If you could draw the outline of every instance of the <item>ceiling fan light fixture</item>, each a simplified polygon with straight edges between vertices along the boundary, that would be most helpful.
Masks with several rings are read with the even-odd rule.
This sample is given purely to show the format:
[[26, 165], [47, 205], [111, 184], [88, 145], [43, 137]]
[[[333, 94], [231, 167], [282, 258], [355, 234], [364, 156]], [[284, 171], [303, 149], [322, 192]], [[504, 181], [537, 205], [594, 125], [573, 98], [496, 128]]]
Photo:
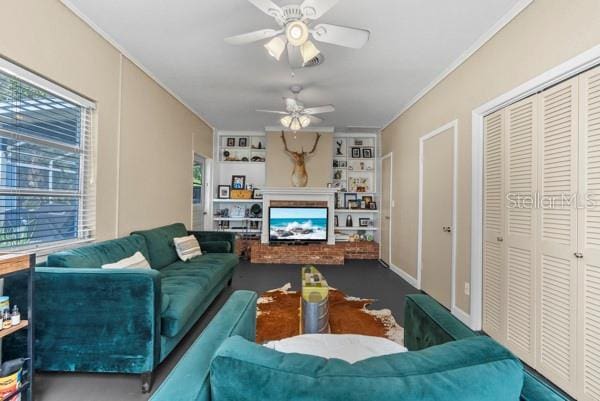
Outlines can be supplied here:
[[302, 57], [303, 59], [303, 63], [305, 64], [307, 63], [316, 57], [320, 54], [320, 50], [316, 47], [312, 41], [308, 40], [300, 47]]
[[289, 127], [292, 131], [297, 131], [301, 129], [302, 127], [302, 126], [298, 118], [297, 117], [293, 117]]
[[283, 52], [286, 48], [285, 34], [272, 39], [267, 43], [264, 46], [268, 52], [270, 56], [274, 58], [279, 61]]
[[288, 115], [286, 115], [280, 119], [280, 122], [284, 127], [289, 128], [291, 124], [293, 119], [292, 116]]
[[310, 118], [306, 115], [301, 115], [298, 119], [300, 124], [302, 128], [305, 128], [309, 126], [311, 122]]
[[301, 46], [308, 40], [309, 34], [309, 30], [307, 25], [303, 22], [299, 20], [295, 20], [287, 24], [286, 29], [286, 36], [289, 43], [294, 46]]

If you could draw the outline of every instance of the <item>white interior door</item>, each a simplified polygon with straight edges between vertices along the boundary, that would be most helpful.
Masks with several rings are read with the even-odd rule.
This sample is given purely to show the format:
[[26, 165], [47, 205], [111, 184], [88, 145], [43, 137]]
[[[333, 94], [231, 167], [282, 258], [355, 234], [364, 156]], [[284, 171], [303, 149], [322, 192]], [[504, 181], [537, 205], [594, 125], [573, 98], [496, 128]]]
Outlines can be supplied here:
[[393, 182], [392, 178], [393, 158], [391, 153], [382, 158], [381, 187], [381, 204], [380, 206], [381, 216], [380, 249], [380, 259], [389, 266], [391, 265], [391, 234], [392, 190]]
[[504, 114], [504, 109], [487, 116], [484, 120], [484, 160], [483, 189], [484, 193], [483, 226], [484, 230], [483, 257], [483, 330], [492, 337], [501, 342], [505, 342], [505, 322], [506, 300], [504, 286], [506, 271], [504, 261], [504, 242], [505, 218], [504, 195]]
[[531, 203], [537, 190], [537, 173], [536, 166], [537, 140], [538, 96], [532, 96], [507, 107], [505, 115], [506, 126], [505, 179], [505, 211], [506, 221], [505, 230], [506, 296], [506, 343], [513, 352], [531, 366], [535, 366], [535, 270], [536, 212]]
[[579, 264], [578, 335], [578, 369], [577, 373], [579, 393], [578, 399], [586, 401], [600, 401], [600, 66], [580, 76], [579, 80], [580, 96], [580, 104], [579, 169], [579, 192], [584, 198], [579, 200], [581, 206], [578, 210], [578, 228], [580, 260]]
[[575, 394], [577, 303], [577, 272], [578, 260], [575, 256], [577, 249], [577, 209], [568, 203], [571, 196], [578, 193], [578, 82], [576, 77], [540, 93], [540, 104], [539, 189], [544, 204], [540, 205], [537, 262], [539, 290], [537, 296], [537, 304], [539, 308], [537, 315], [538, 347], [536, 367], [539, 371], [571, 394]]
[[454, 150], [455, 132], [452, 126], [428, 138], [424, 138], [421, 142], [421, 206], [420, 211], [421, 229], [420, 266], [421, 288], [443, 305], [450, 309], [452, 304], [453, 236], [454, 160]]

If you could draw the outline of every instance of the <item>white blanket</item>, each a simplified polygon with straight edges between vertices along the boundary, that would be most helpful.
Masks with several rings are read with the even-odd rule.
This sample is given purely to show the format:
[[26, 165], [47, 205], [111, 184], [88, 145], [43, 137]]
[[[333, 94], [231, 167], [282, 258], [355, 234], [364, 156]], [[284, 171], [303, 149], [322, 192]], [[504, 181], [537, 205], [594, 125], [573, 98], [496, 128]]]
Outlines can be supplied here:
[[386, 338], [348, 334], [305, 334], [277, 341], [271, 341], [264, 344], [267, 347], [285, 353], [295, 353], [313, 355], [325, 358], [335, 358], [344, 360], [350, 363], [354, 363], [358, 361], [378, 356], [403, 352], [408, 350], [404, 347]]

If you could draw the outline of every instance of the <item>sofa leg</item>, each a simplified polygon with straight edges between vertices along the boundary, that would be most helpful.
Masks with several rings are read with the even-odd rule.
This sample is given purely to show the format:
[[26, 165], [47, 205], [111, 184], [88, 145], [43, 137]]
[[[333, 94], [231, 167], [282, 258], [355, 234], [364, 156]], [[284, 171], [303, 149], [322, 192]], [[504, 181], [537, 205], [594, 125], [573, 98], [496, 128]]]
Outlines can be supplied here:
[[143, 393], [149, 393], [151, 389], [152, 385], [153, 377], [153, 373], [151, 372], [146, 372], [141, 374], [142, 388], [141, 386], [142, 392]]
[[230, 278], [227, 283], [227, 284], [230, 288], [232, 284], [232, 278]]

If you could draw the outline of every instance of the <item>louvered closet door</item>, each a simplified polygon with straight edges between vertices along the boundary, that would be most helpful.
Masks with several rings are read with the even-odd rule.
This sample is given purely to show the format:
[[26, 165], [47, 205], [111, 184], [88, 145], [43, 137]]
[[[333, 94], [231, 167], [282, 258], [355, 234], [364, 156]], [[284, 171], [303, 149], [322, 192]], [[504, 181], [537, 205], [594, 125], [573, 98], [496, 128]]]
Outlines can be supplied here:
[[578, 364], [579, 400], [596, 401], [600, 400], [600, 68], [596, 68], [580, 76], [580, 107], [581, 111], [580, 130], [580, 194], [584, 195], [582, 200], [585, 206], [579, 209], [579, 246], [583, 257], [580, 261], [579, 291]]
[[505, 254], [506, 272], [506, 345], [518, 356], [530, 365], [535, 365], [535, 349], [534, 345], [535, 333], [535, 287], [534, 283], [536, 214], [532, 204], [537, 186], [536, 153], [537, 118], [538, 114], [537, 104], [538, 96], [532, 96], [506, 108], [506, 159], [506, 187], [507, 199], [505, 235], [506, 250]]
[[504, 109], [488, 116], [484, 119], [484, 217], [483, 270], [483, 330], [498, 341], [504, 342], [505, 324], [504, 318], [506, 309], [504, 285], [505, 278], [504, 257], [504, 164]]
[[539, 287], [537, 297], [538, 310], [537, 314], [538, 336], [537, 369], [569, 393], [574, 394], [575, 387], [577, 292], [577, 260], [574, 254], [577, 250], [577, 211], [567, 203], [570, 197], [577, 192], [577, 179], [578, 93], [577, 77], [542, 92], [539, 96], [540, 106], [539, 187], [543, 202], [539, 215], [537, 266]]

